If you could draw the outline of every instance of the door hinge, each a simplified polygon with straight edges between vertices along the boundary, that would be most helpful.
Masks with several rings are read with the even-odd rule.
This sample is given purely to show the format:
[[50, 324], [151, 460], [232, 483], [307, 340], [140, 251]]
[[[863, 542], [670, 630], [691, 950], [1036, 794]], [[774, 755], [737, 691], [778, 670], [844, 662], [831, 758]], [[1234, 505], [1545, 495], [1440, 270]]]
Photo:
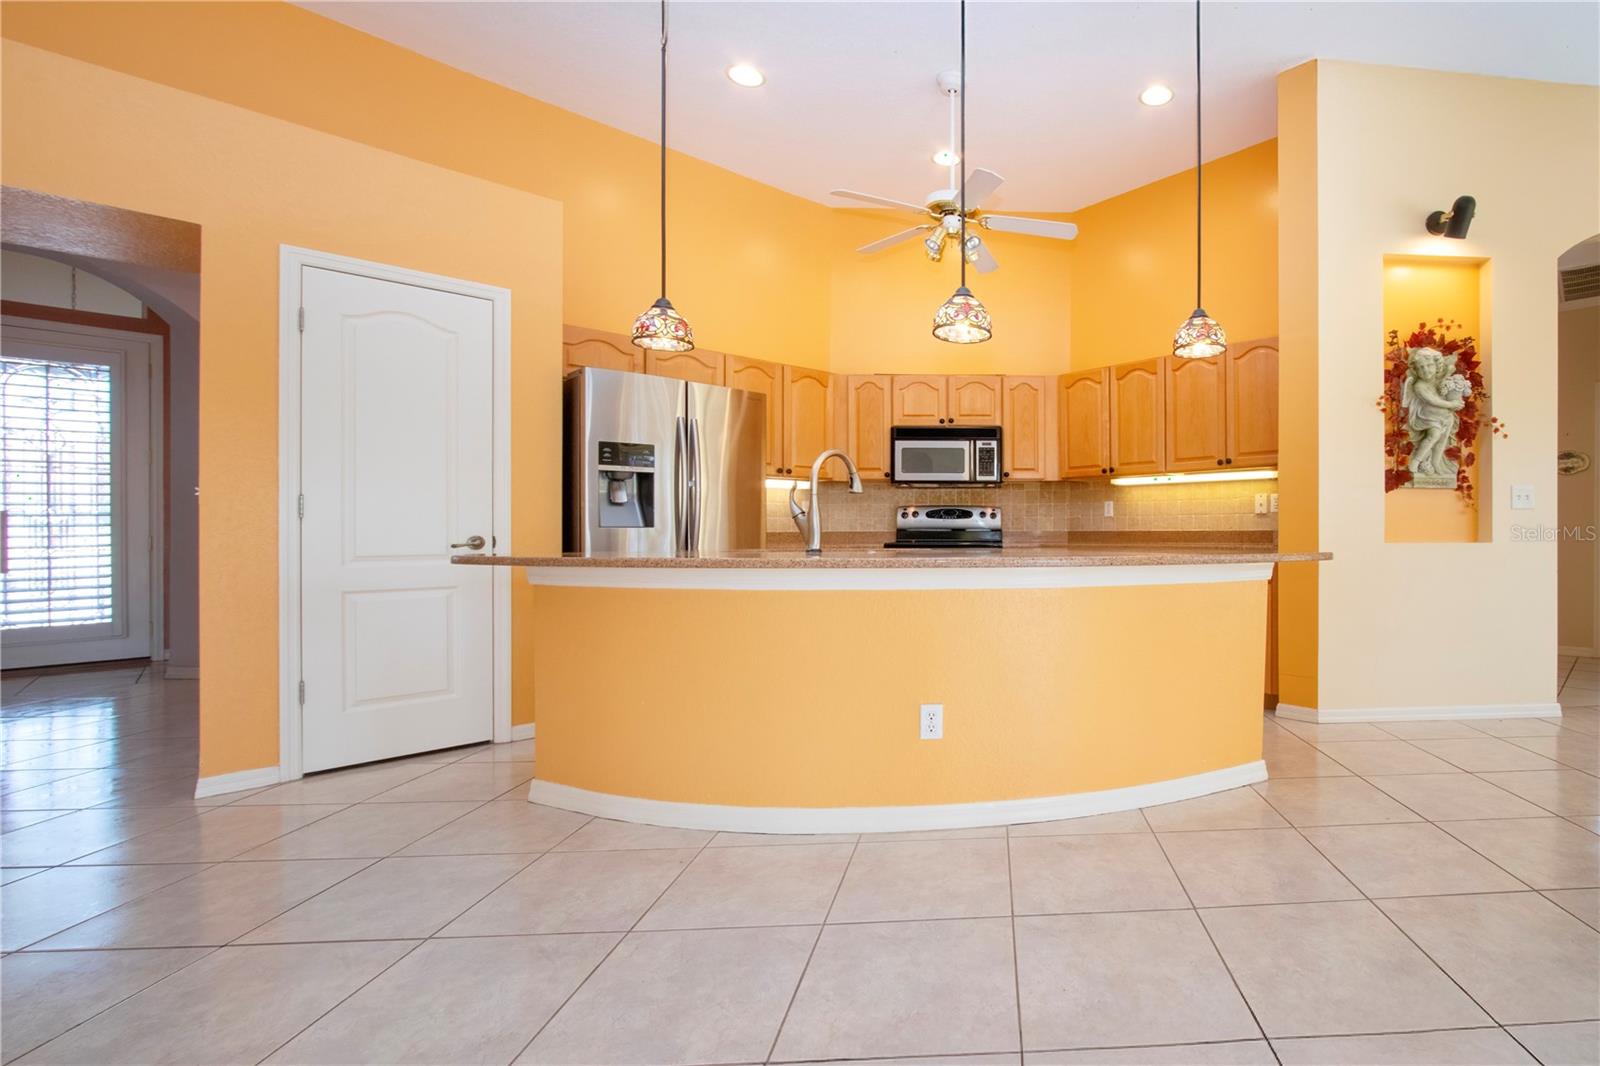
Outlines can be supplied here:
[[299, 494], [297, 501], [297, 517], [303, 519], [305, 512], [305, 498], [303, 494]]
[[298, 331], [302, 333], [305, 331], [306, 317], [305, 308], [302, 306], [298, 308], [297, 319]]
[[306, 689], [305, 682], [301, 680], [298, 686], [298, 701], [301, 706], [303, 706], [305, 702], [305, 697]]

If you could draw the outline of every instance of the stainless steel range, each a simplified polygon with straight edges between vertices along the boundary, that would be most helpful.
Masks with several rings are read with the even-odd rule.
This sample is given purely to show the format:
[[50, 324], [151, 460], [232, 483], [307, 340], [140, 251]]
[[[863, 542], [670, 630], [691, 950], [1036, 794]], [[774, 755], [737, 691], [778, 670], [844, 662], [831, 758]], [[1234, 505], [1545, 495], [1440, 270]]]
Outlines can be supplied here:
[[884, 545], [891, 548], [1002, 548], [1002, 521], [1000, 507], [953, 505], [909, 505], [898, 510], [896, 517], [896, 539]]

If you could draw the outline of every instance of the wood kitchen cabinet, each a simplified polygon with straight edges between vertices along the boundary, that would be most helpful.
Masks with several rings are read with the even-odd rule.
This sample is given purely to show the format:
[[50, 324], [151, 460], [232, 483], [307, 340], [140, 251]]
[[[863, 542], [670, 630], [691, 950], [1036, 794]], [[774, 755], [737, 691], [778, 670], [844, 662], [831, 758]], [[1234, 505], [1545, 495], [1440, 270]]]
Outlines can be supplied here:
[[842, 446], [857, 464], [861, 479], [883, 480], [890, 476], [890, 428], [893, 417], [894, 378], [886, 375], [851, 375], [843, 378], [843, 394], [839, 402], [842, 430]]
[[1278, 376], [1279, 351], [1277, 338], [1230, 344], [1223, 358], [1226, 363], [1226, 441], [1228, 465], [1240, 467], [1276, 467], [1278, 459]]
[[946, 377], [936, 375], [922, 375], [918, 376], [894, 375], [892, 379], [892, 425], [945, 425], [946, 415]]
[[1110, 473], [1110, 372], [1108, 367], [1063, 375], [1058, 379], [1059, 463], [1061, 477], [1094, 477]]
[[784, 384], [788, 367], [769, 362], [728, 355], [725, 361], [725, 382], [728, 387], [759, 393], [767, 398], [767, 454], [766, 471], [769, 477], [782, 474], [785, 458], [785, 410]]
[[1227, 465], [1228, 444], [1226, 368], [1227, 360], [1223, 357], [1196, 359], [1166, 357], [1161, 360], [1164, 410], [1164, 468], [1167, 472], [1212, 470]]
[[630, 336], [571, 326], [563, 326], [563, 376], [577, 369], [589, 367], [628, 372], [642, 372], [644, 368], [644, 350], [632, 344]]
[[1051, 446], [1054, 439], [1050, 382], [1043, 376], [1008, 376], [1003, 379], [1001, 416], [1003, 469], [1004, 477], [1013, 480], [1040, 480], [1049, 476]]
[[[808, 477], [812, 464], [817, 456], [832, 446], [833, 435], [831, 429], [834, 401], [832, 375], [824, 371], [785, 365], [782, 369], [783, 416], [782, 445], [782, 476]], [[844, 476], [843, 464], [829, 462], [820, 473], [820, 479], [834, 480]]]
[[947, 424], [994, 426], [1002, 423], [1002, 377], [992, 375], [976, 376], [952, 375], [946, 378], [944, 416]]
[[725, 384], [724, 369], [724, 357], [721, 353], [698, 348], [687, 352], [674, 352], [645, 350], [645, 372], [652, 375], [663, 376], [710, 385], [721, 385]]
[[1161, 359], [1150, 359], [1116, 365], [1110, 368], [1110, 473], [1124, 475], [1160, 473], [1165, 461], [1163, 442], [1164, 412]]

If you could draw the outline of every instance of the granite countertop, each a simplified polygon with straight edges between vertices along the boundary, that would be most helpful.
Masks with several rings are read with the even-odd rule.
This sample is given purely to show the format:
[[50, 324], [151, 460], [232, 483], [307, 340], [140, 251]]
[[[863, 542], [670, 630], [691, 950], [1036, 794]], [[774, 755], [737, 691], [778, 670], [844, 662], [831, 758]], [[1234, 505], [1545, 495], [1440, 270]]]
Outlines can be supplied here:
[[461, 555], [452, 557], [452, 562], [467, 565], [549, 567], [723, 569], [894, 569], [1212, 565], [1240, 563], [1296, 562], [1328, 560], [1331, 553], [1285, 552], [1255, 547], [1104, 545], [1074, 547], [1064, 544], [988, 549], [898, 549], [851, 546], [825, 547], [819, 556], [795, 549], [744, 550], [689, 557], [588, 556], [574, 555], [536, 556]]

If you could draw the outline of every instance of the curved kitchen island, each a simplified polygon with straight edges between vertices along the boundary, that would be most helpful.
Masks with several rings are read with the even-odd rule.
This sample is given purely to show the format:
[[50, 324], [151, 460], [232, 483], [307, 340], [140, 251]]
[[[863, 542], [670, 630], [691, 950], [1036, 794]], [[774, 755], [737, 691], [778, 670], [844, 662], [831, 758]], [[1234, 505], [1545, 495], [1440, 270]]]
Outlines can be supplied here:
[[[537, 605], [533, 640], [538, 762], [530, 800], [579, 812], [664, 826], [774, 833], [860, 832], [965, 827], [1074, 817], [1174, 801], [1260, 781], [1267, 583], [1274, 564], [1327, 556], [1229, 550], [1121, 551], [1026, 548], [976, 552], [914, 552], [841, 548], [816, 556], [774, 549], [694, 558], [458, 557], [460, 564], [524, 566]], [[942, 705], [943, 738], [920, 738], [923, 704]]]

